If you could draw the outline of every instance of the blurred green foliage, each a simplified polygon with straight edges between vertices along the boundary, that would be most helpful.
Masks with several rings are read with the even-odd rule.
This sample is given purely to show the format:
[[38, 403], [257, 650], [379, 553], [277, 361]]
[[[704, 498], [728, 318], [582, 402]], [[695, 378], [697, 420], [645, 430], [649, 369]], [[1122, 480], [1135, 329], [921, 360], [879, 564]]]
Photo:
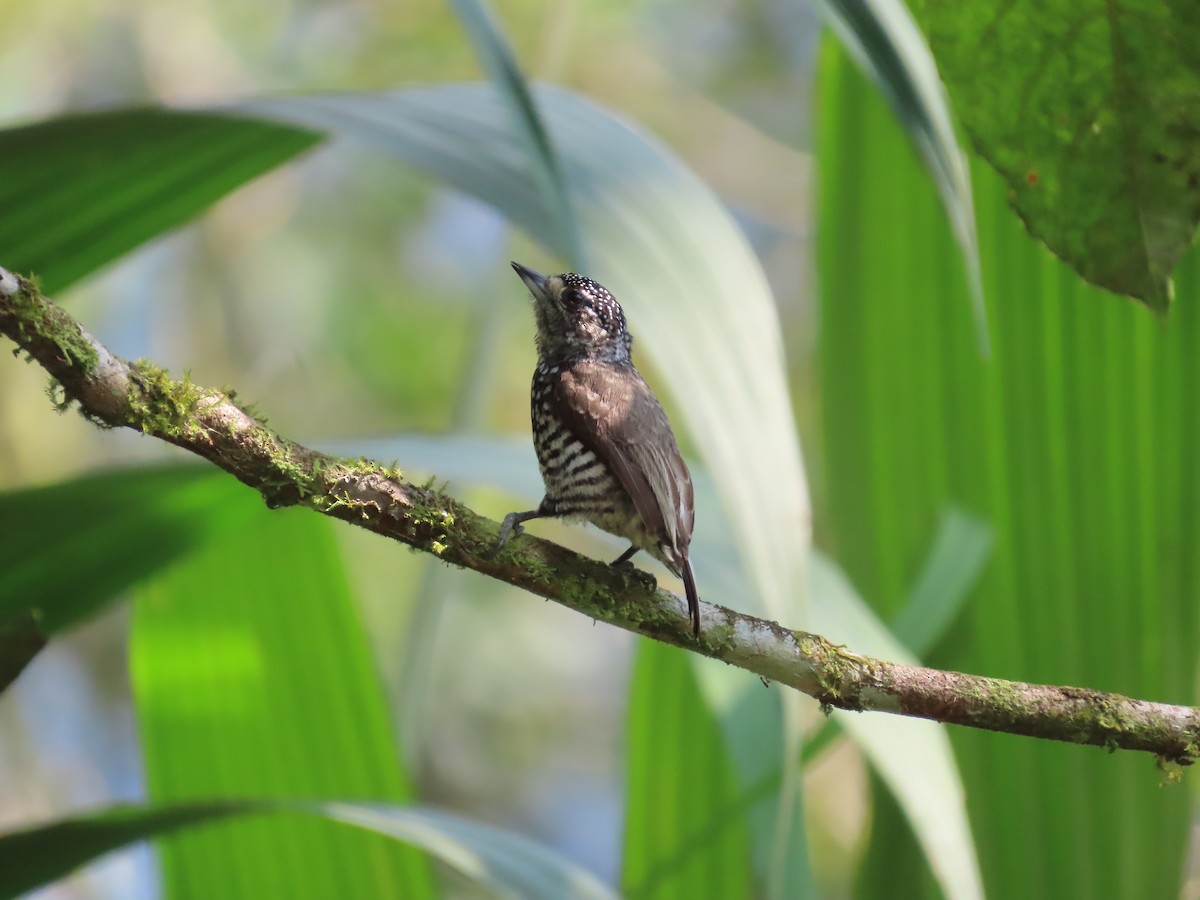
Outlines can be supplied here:
[[[808, 519], [790, 409], [816, 448], [817, 532], [854, 584], [822, 562], [813, 617], [843, 626], [864, 598], [939, 664], [1006, 677], [1074, 683], [1186, 703], [1194, 693], [1194, 577], [1187, 550], [1200, 503], [1188, 474], [1196, 436], [1186, 416], [1194, 316], [1185, 310], [1165, 329], [1134, 308], [1086, 290], [1020, 230], [995, 179], [974, 160], [994, 362], [978, 354], [963, 267], [935, 191], [881, 100], [834, 54], [821, 74], [820, 317], [811, 288], [807, 93], [815, 27], [793, 4], [499, 4], [498, 11], [527, 70], [640, 121], [696, 170], [696, 180], [655, 143], [579, 113], [568, 93], [541, 94], [577, 156], [578, 223], [595, 261], [631, 284], [665, 286], [628, 299], [642, 358], [711, 470], [706, 577], [732, 602], [792, 621], [800, 614]], [[35, 369], [0, 365], [0, 519], [25, 525], [0, 558], [0, 609], [55, 606], [54, 630], [158, 570], [140, 592], [133, 657], [149, 789], [154, 800], [229, 793], [406, 795], [409, 778], [422, 798], [527, 832], [614, 882], [660, 896], [785, 896], [770, 878], [782, 859], [814, 852], [815, 879], [832, 895], [976, 896], [975, 852], [992, 896], [1169, 895], [1178, 887], [1189, 800], [1141, 760], [987, 734], [955, 734], [976, 841], [959, 824], [963, 801], [942, 733], [910, 729], [888, 760], [914, 760], [912, 776], [866, 780], [863, 757], [809, 706], [781, 715], [776, 695], [643, 646], [626, 692], [627, 640], [455, 573], [421, 576], [425, 563], [369, 536], [282, 524], [192, 474], [140, 468], [95, 476], [103, 467], [180, 459], [171, 449], [49, 413]], [[285, 433], [311, 444], [466, 427], [524, 434], [532, 325], [504, 261], [545, 255], [476, 202], [366, 145], [331, 141], [206, 208], [232, 188], [313, 145], [310, 135], [254, 124], [263, 140], [229, 144], [220, 118], [131, 115], [63, 120], [72, 153], [36, 159], [38, 128], [0, 132], [0, 181], [2, 265], [44, 268], [56, 289], [202, 211], [203, 217], [71, 288], [59, 298], [116, 352], [191, 371], [200, 383], [232, 385]], [[226, 103], [277, 89], [365, 90], [478, 78], [481, 69], [458, 22], [442, 2], [344, 4], [199, 0], [171, 6], [130, 0], [107, 10], [18, 3], [0, 8], [0, 27], [21, 37], [0, 54], [0, 116], [14, 123], [112, 103]], [[308, 821], [296, 827], [250, 823], [170, 842], [165, 854], [168, 891], [175, 896], [368, 889], [428, 882], [408, 852]], [[0, 701], [0, 783], [6, 827], [83, 802], [60, 782], [47, 724], [19, 685]], [[462, 191], [494, 201], [554, 253], [573, 246], [519, 174], [532, 163], [499, 138], [443, 160]], [[83, 769], [108, 754], [135, 757], [123, 667], [86, 626], [57, 644], [104, 691], [112, 732], [66, 764]], [[494, 122], [478, 95], [451, 89], [417, 135]], [[373, 681], [376, 666], [394, 679], [408, 628], [414, 692], [391, 717]], [[343, 95], [340, 109], [397, 129], [402, 97]], [[735, 211], [773, 286], [783, 333], [757, 265], [703, 185]], [[799, 729], [821, 733], [800, 791], [781, 766], [800, 759]], [[982, 518], [996, 541], [983, 586], [960, 605], [987, 553]], [[98, 875], [75, 886], [122, 896], [130, 881]], [[744, 816], [767, 791], [782, 798], [770, 822]], [[880, 756], [888, 742], [858, 721], [846, 729]], [[266, 98], [297, 118], [318, 109], [301, 98]], [[477, 479], [514, 492], [525, 488], [486, 473], [479, 441]], [[58, 531], [69, 535], [61, 555], [37, 556]], [[620, 795], [629, 818], [621, 873]], [[946, 538], [947, 509], [970, 512]], [[508, 496], [484, 495], [496, 515], [511, 507]], [[602, 152], [629, 134], [630, 157]], [[170, 165], [150, 162], [173, 140]], [[154, 628], [178, 615], [167, 641]]]

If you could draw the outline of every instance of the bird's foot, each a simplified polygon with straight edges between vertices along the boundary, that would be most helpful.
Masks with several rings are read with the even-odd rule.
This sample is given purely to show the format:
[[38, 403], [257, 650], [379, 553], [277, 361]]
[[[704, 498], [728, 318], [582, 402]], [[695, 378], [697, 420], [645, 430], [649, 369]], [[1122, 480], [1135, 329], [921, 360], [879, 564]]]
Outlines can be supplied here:
[[619, 571], [626, 572], [633, 572], [638, 570], [636, 566], [630, 559], [622, 559], [618, 558], [610, 563], [610, 567]]
[[525, 532], [521, 523], [522, 519], [522, 514], [518, 512], [508, 513], [502, 522], [495, 548], [498, 551], [508, 540], [514, 534], [519, 535]]
[[612, 566], [623, 574], [627, 582], [637, 583], [651, 593], [655, 593], [658, 588], [657, 579], [652, 573], [639, 569], [630, 560], [614, 561]]

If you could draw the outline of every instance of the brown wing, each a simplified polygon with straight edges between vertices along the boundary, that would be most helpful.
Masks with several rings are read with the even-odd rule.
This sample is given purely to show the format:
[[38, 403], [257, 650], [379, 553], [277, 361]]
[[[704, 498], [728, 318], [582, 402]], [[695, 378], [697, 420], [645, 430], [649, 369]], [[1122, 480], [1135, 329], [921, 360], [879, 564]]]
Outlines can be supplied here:
[[681, 557], [676, 563], [681, 565], [689, 545], [694, 522], [694, 503], [692, 482], [662, 407], [636, 369], [597, 362], [581, 362], [561, 373], [553, 391], [559, 415], [580, 440], [608, 465], [634, 501], [634, 505], [650, 533]]

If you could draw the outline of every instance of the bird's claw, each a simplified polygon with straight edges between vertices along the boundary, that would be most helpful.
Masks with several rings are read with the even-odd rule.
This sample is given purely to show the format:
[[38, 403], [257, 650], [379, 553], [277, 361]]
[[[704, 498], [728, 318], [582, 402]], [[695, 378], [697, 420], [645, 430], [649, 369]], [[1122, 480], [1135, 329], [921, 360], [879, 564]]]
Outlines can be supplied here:
[[524, 533], [524, 529], [519, 520], [519, 513], [514, 512], [509, 514], [503, 519], [496, 544], [494, 549], [499, 550], [506, 543], [511, 536], [515, 534], [519, 535]]
[[612, 566], [623, 574], [627, 581], [631, 580], [640, 584], [650, 593], [655, 593], [658, 588], [657, 579], [653, 574], [637, 567], [630, 560], [612, 564]]

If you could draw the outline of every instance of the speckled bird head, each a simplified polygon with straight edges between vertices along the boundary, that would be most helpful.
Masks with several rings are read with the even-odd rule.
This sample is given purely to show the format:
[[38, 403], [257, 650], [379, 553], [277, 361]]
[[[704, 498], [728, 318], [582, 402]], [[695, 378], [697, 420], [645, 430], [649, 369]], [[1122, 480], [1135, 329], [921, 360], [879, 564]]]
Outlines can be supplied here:
[[553, 363], [578, 359], [599, 359], [616, 362], [629, 362], [632, 339], [627, 330], [625, 318], [620, 304], [608, 290], [593, 280], [574, 273], [545, 276], [514, 261], [512, 266], [531, 292], [534, 301], [539, 359]]

